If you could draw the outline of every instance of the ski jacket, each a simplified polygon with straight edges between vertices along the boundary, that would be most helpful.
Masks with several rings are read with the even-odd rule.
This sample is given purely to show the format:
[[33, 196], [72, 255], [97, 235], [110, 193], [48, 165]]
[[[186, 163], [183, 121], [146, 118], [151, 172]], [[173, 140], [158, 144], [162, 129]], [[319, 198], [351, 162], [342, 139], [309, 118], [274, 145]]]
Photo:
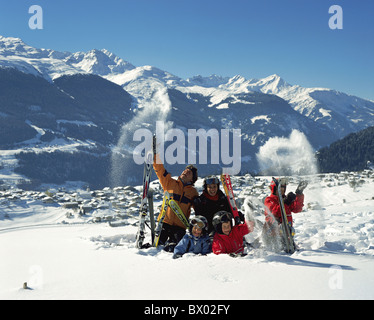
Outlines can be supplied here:
[[231, 212], [231, 209], [226, 196], [223, 192], [219, 189], [217, 193], [216, 198], [213, 198], [208, 194], [204, 191], [201, 195], [194, 200], [194, 208], [195, 214], [203, 216], [207, 219], [208, 223], [208, 233], [211, 233], [214, 229], [212, 222], [214, 214], [222, 210], [226, 211]]
[[227, 253], [225, 254], [232, 253], [240, 253], [244, 251], [243, 237], [250, 232], [250, 231], [246, 223], [242, 223], [244, 224], [237, 225], [233, 227], [229, 235], [219, 234], [221, 233], [216, 232], [213, 239], [212, 249], [213, 253], [217, 254]]
[[[183, 212], [186, 218], [189, 219], [190, 214], [193, 201], [198, 195], [197, 191], [192, 184], [184, 184], [180, 178], [176, 179], [172, 178], [170, 173], [168, 173], [164, 166], [159, 159], [158, 155], [156, 155], [155, 160], [153, 166], [156, 173], [159, 179], [161, 185], [164, 191], [168, 191], [171, 197], [176, 201]], [[178, 226], [186, 230], [186, 228], [179, 218], [173, 212], [169, 206], [168, 208], [163, 222], [173, 226]]]
[[174, 249], [174, 256], [180, 256], [186, 253], [191, 252], [195, 253], [196, 254], [207, 254], [211, 252], [211, 242], [209, 236], [207, 235], [196, 237], [189, 233], [188, 233], [184, 235], [184, 236], [177, 245]]
[[[281, 211], [278, 196], [273, 194], [265, 198], [264, 202], [265, 208], [265, 221], [272, 223], [273, 217], [279, 222], [277, 223], [282, 223]], [[304, 204], [304, 194], [298, 194], [293, 202], [289, 205], [285, 204], [285, 209], [287, 217], [288, 222], [293, 223], [292, 212], [297, 213], [301, 212]]]

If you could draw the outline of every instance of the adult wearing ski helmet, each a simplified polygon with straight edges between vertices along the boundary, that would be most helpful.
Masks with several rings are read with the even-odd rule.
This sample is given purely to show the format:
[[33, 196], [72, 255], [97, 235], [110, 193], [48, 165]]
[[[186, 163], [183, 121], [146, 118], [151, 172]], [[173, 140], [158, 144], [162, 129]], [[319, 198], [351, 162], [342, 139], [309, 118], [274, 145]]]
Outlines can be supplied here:
[[220, 211], [215, 214], [213, 220], [213, 225], [216, 232], [213, 239], [212, 248], [213, 253], [218, 254], [223, 254], [223, 253], [236, 255], [244, 253], [244, 244], [243, 237], [250, 232], [251, 232], [249, 228], [246, 223], [241, 224], [233, 226], [233, 217], [231, 213], [226, 211]]
[[208, 223], [208, 232], [212, 237], [214, 232], [213, 222], [213, 218], [214, 214], [220, 211], [226, 211], [230, 212], [231, 209], [226, 196], [220, 189], [220, 181], [217, 177], [213, 176], [209, 176], [204, 179], [203, 187], [203, 191], [201, 195], [194, 200], [194, 206], [195, 214], [203, 216], [207, 219]]
[[[194, 186], [198, 176], [197, 172], [197, 168], [192, 165], [187, 166], [177, 179], [172, 178], [170, 173], [166, 170], [159, 157], [156, 151], [156, 147], [154, 144], [154, 161], [153, 166], [162, 187], [164, 191], [168, 191], [171, 196], [171, 198], [175, 200], [181, 209], [187, 219], [190, 217], [191, 209], [193, 205], [193, 201], [198, 195], [198, 193]], [[159, 243], [165, 245], [165, 250], [169, 251], [173, 251], [175, 246], [182, 238], [186, 232], [186, 227], [170, 208], [168, 206], [166, 213], [160, 236]]]

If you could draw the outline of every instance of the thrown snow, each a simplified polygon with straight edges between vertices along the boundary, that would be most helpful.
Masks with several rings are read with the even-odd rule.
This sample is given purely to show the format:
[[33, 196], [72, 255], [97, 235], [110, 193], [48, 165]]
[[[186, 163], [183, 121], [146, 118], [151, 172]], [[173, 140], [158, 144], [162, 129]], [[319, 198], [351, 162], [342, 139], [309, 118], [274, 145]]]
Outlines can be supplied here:
[[317, 161], [316, 161], [313, 148], [303, 132], [293, 129], [289, 137], [271, 137], [264, 145], [260, 147], [256, 156], [261, 169], [265, 171], [268, 169], [272, 169], [283, 174], [297, 173], [300, 174], [314, 174], [318, 172], [317, 167]]

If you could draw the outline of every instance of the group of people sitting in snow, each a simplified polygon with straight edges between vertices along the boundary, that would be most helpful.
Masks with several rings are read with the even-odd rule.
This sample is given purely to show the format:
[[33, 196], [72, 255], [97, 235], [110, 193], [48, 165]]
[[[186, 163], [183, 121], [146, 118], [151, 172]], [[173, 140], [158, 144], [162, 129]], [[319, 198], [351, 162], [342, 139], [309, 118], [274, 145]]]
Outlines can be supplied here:
[[[245, 245], [242, 237], [254, 230], [254, 221], [246, 221], [244, 216], [239, 210], [239, 217], [234, 218], [227, 198], [220, 188], [220, 180], [214, 176], [204, 178], [203, 191], [200, 196], [194, 186], [198, 177], [197, 168], [192, 165], [187, 166], [177, 179], [172, 178], [159, 159], [154, 149], [154, 162], [153, 166], [164, 191], [168, 191], [173, 199], [177, 202], [189, 222], [189, 229], [187, 233], [185, 226], [169, 207], [166, 213], [160, 237], [159, 243], [164, 246], [164, 250], [174, 253], [173, 257], [177, 258], [186, 253], [205, 254], [211, 253], [218, 254], [243, 255]], [[282, 222], [277, 186], [272, 182], [270, 186], [271, 194], [265, 200], [265, 223], [263, 227], [263, 234], [267, 237], [274, 237], [279, 231], [279, 226]], [[291, 192], [286, 195], [286, 179], [280, 179], [282, 195], [289, 225], [292, 229], [292, 213], [302, 212], [304, 197], [302, 190], [296, 190], [296, 194]], [[195, 214], [190, 220], [191, 208], [195, 210]]]

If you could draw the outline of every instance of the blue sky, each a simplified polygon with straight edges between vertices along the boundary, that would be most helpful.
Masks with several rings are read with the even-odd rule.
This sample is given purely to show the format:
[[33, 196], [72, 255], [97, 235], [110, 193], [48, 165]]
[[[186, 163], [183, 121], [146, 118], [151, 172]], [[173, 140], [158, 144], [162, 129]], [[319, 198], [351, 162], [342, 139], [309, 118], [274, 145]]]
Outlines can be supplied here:
[[[308, 87], [326, 87], [374, 100], [374, 0], [227, 0], [108, 0], [104, 1], [86, 0], [0, 0], [0, 35], [18, 37], [31, 46], [71, 52], [105, 48], [136, 66], [151, 65], [185, 78], [199, 74], [205, 76], [212, 74], [227, 76], [241, 75], [247, 78], [261, 78], [276, 73], [290, 83]], [[339, 4], [343, 10], [343, 30], [331, 30], [328, 25], [331, 16], [328, 12], [330, 5]], [[35, 4], [43, 8], [43, 30], [31, 30], [27, 24], [32, 15], [28, 13], [29, 7]]]

